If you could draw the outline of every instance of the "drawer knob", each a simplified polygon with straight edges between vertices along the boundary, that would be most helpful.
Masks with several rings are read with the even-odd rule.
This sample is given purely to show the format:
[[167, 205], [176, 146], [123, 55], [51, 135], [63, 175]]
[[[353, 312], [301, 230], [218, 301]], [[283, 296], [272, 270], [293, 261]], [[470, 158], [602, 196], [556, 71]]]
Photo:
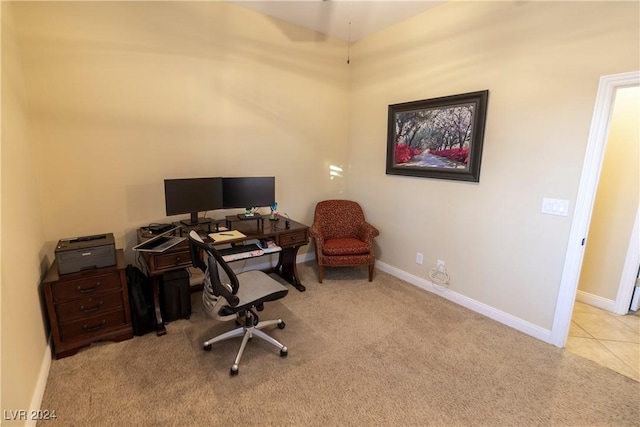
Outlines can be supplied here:
[[93, 332], [98, 330], [104, 327], [106, 323], [106, 319], [103, 319], [98, 325], [94, 326], [89, 326], [86, 324], [83, 325], [83, 329], [87, 332]]
[[81, 293], [86, 293], [95, 291], [101, 284], [102, 283], [98, 281], [95, 285], [89, 288], [82, 288], [79, 284], [76, 289]]
[[85, 308], [84, 304], [80, 306], [80, 310], [86, 313], [97, 311], [104, 303], [101, 299], [95, 306], [91, 307]]
[[179, 265], [181, 262], [181, 257], [177, 256], [175, 259], [175, 265]]

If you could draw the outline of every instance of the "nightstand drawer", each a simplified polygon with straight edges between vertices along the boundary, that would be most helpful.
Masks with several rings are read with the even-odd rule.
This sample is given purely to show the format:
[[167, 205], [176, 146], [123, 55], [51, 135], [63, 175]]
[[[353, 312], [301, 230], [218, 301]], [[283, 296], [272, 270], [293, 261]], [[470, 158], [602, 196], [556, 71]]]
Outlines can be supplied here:
[[118, 309], [122, 309], [123, 303], [121, 292], [113, 292], [111, 293], [103, 294], [81, 299], [74, 300], [69, 302], [61, 303], [56, 305], [56, 310], [59, 322], [64, 323], [77, 319], [83, 319], [101, 314]]
[[308, 243], [307, 235], [307, 231], [298, 231], [296, 232], [288, 233], [284, 234], [284, 233], [279, 236], [279, 246], [283, 247], [300, 245]]
[[83, 298], [100, 293], [116, 290], [120, 290], [122, 286], [119, 272], [115, 271], [111, 273], [100, 275], [94, 275], [87, 277], [57, 283], [52, 285], [52, 291], [54, 302], [66, 301], [79, 298]]
[[59, 325], [61, 338], [63, 341], [76, 339], [77, 338], [84, 338], [98, 336], [104, 333], [113, 327], [125, 325], [126, 321], [124, 310], [118, 310], [99, 316], [95, 316], [85, 319]]
[[155, 256], [155, 267], [158, 269], [163, 269], [167, 268], [183, 266], [187, 266], [191, 265], [191, 257], [189, 251], [182, 251], [180, 252], [176, 252], [159, 255]]

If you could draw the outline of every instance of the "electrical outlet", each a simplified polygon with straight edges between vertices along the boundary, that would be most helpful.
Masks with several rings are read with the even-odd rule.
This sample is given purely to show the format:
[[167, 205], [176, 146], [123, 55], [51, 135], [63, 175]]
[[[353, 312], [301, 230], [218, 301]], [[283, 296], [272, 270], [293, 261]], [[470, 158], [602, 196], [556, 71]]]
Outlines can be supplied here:
[[423, 254], [418, 252], [416, 254], [416, 258], [415, 262], [418, 264], [423, 264]]
[[444, 272], [445, 270], [445, 262], [441, 260], [438, 260], [437, 263], [437, 270], [440, 272]]

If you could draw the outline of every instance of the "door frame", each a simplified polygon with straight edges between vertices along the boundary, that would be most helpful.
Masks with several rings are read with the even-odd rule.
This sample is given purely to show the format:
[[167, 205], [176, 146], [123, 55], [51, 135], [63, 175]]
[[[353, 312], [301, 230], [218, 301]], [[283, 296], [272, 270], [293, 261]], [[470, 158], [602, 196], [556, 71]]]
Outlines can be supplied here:
[[568, 243], [550, 339], [550, 343], [558, 347], [564, 348], [567, 339], [584, 256], [585, 245], [593, 211], [596, 192], [601, 172], [615, 98], [616, 91], [621, 88], [640, 85], [640, 71], [603, 76], [600, 78], [584, 161]]
[[636, 214], [633, 228], [623, 268], [613, 311], [616, 314], [624, 315], [628, 313], [630, 304], [633, 294], [640, 264], [640, 205]]

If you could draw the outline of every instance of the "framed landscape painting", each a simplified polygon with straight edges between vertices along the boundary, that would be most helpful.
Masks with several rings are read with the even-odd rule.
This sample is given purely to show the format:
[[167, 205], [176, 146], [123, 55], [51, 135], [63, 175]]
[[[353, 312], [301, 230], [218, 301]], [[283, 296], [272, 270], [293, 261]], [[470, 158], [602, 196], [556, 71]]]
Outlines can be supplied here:
[[405, 103], [390, 105], [388, 111], [387, 162], [386, 174], [479, 182], [479, 178], [489, 90], [481, 91]]

